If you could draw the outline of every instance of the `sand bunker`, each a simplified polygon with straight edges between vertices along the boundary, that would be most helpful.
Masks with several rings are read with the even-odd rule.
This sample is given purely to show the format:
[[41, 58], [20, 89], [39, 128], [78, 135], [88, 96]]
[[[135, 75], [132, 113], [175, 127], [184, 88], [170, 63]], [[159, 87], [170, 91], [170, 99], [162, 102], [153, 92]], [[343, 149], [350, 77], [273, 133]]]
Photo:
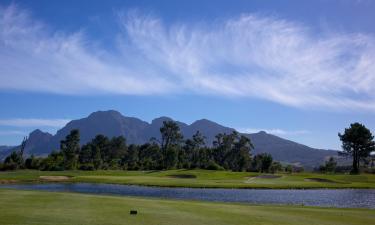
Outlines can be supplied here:
[[171, 174], [173, 175], [168, 175], [168, 177], [174, 178], [178, 178], [189, 179], [196, 178], [196, 175], [188, 174]]
[[66, 176], [40, 176], [39, 179], [45, 181], [66, 181], [70, 179], [70, 177]]
[[312, 181], [316, 182], [331, 183], [339, 183], [341, 182], [337, 182], [332, 180], [321, 178], [306, 178], [305, 181]]
[[246, 183], [251, 183], [256, 181], [256, 179], [274, 179], [283, 177], [279, 175], [266, 174], [262, 174], [264, 175], [253, 176], [255, 177], [250, 177], [245, 181], [243, 182]]
[[0, 184], [10, 184], [17, 183], [17, 180], [0, 180]]
[[270, 179], [274, 179], [282, 177], [279, 175], [265, 174], [264, 175], [260, 175], [255, 177], [255, 178]]

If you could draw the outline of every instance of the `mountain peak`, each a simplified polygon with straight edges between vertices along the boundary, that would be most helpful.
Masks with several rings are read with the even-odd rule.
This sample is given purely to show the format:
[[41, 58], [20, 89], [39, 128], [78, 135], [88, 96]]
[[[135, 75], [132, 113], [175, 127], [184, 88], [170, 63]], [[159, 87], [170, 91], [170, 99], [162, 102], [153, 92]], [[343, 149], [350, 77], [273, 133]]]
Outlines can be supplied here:
[[104, 111], [97, 111], [92, 113], [87, 117], [89, 118], [93, 118], [105, 116], [119, 117], [123, 117], [123, 115], [119, 112], [115, 110], [108, 110]]
[[190, 125], [198, 125], [196, 124], [203, 125], [209, 125], [207, 124], [212, 125], [219, 125], [219, 124], [210, 120], [206, 119], [202, 118], [204, 119], [197, 120], [195, 121]]
[[44, 136], [51, 136], [52, 138], [52, 134], [48, 133], [49, 132], [44, 132], [39, 129], [37, 129], [33, 131], [29, 134], [29, 138], [39, 137]]
[[162, 117], [156, 118], [152, 120], [151, 124], [161, 124], [165, 121], [173, 121], [173, 119], [169, 117], [163, 116]]

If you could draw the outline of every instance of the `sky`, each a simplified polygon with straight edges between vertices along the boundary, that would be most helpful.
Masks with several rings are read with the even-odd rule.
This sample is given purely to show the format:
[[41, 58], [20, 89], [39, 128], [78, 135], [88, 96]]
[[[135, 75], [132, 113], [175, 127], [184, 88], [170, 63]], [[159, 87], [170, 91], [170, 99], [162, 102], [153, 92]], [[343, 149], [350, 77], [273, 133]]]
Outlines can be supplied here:
[[187, 123], [204, 118], [248, 133], [263, 131], [313, 147], [325, 149], [340, 149], [341, 145], [337, 134], [354, 122], [361, 122], [375, 134], [375, 12], [375, 0], [336, 0], [316, 1], [294, 0], [224, 1], [220, 0], [162, 1], [85, 1], [59, 1], [37, 0], [32, 1], [0, 0], [0, 145], [18, 145], [27, 134], [37, 128], [53, 134], [70, 120], [86, 117], [93, 111], [114, 109], [126, 116], [133, 116], [149, 122], [156, 117], [165, 116]]

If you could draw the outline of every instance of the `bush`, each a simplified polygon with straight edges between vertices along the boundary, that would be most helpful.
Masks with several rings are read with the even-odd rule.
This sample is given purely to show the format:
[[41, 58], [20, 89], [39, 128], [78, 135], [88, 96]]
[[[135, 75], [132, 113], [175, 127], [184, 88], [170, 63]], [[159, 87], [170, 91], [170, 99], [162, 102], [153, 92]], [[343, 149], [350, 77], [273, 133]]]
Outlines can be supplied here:
[[91, 171], [95, 170], [95, 168], [93, 164], [89, 163], [85, 164], [81, 164], [79, 167], [80, 170]]
[[282, 167], [281, 163], [277, 162], [272, 162], [271, 166], [270, 166], [269, 170], [271, 173], [275, 173], [283, 170], [283, 165]]
[[225, 169], [213, 161], [210, 161], [207, 167], [205, 168], [208, 170], [223, 170]]

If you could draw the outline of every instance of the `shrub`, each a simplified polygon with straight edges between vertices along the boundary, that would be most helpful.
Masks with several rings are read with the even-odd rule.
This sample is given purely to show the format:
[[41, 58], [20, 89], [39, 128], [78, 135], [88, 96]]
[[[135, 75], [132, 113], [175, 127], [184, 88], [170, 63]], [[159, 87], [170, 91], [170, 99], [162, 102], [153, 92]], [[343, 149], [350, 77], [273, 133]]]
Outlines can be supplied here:
[[89, 163], [85, 164], [81, 164], [79, 167], [80, 170], [92, 171], [96, 169], [95, 168], [93, 164]]
[[213, 161], [210, 161], [207, 167], [205, 168], [208, 170], [223, 170], [225, 169]]

